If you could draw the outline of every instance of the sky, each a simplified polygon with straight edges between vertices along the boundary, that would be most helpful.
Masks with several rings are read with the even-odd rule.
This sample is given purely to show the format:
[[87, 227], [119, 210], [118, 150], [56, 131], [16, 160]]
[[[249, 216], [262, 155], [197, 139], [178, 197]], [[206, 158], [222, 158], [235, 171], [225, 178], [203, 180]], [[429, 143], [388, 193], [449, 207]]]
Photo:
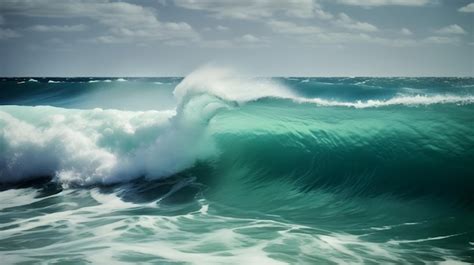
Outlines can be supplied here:
[[124, 76], [184, 76], [202, 65], [210, 64], [239, 69], [254, 76], [474, 76], [474, 0], [239, 0], [127, 0], [0, 0], [0, 76]]

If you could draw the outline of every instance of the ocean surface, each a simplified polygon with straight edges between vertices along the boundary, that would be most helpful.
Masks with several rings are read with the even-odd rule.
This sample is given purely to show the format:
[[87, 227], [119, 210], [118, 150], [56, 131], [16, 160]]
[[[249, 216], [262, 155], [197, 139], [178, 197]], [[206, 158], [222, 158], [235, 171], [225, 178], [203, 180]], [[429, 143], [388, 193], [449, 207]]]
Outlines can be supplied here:
[[304, 77], [248, 78], [226, 69], [204, 67], [182, 78], [0, 78], [0, 264], [258, 264], [334, 264], [355, 263], [378, 264], [473, 264], [474, 257], [474, 78], [308, 78]]

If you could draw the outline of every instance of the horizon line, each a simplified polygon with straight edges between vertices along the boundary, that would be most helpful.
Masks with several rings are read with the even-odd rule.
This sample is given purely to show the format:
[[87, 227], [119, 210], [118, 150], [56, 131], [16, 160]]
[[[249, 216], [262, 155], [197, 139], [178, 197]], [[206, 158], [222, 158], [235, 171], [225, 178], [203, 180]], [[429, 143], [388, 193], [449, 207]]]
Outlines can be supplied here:
[[[245, 76], [243, 77], [256, 78], [474, 78], [474, 75], [471, 76], [467, 75], [458, 75], [460, 76], [448, 75], [444, 76], [442, 75], [438, 76], [432, 75], [406, 76], [392, 75], [376, 75], [372, 76], [368, 75], [359, 75], [355, 76], [345, 75], [331, 75], [325, 76], [321, 75], [307, 76], [286, 76], [277, 75], [273, 76]], [[165, 76], [167, 75], [161, 76], [37, 76], [31, 75], [33, 76], [0, 76], [0, 79], [28, 78], [36, 78], [40, 79], [53, 78], [184, 78], [187, 76], [171, 76], [173, 75]]]

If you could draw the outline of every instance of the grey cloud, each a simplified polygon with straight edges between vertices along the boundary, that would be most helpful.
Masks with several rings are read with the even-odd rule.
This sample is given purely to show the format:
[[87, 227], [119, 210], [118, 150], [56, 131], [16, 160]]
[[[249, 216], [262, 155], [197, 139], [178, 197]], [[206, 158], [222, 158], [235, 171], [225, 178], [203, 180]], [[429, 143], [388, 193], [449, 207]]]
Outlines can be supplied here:
[[460, 39], [457, 37], [436, 36], [431, 36], [424, 39], [423, 42], [427, 43], [436, 44], [456, 44], [460, 43]]
[[311, 34], [318, 33], [322, 31], [319, 27], [313, 26], [307, 26], [297, 25], [294, 23], [286, 21], [270, 20], [267, 24], [274, 32], [278, 33], [289, 34], [306, 35]]
[[0, 40], [4, 40], [14, 38], [20, 37], [22, 35], [14, 30], [6, 28], [0, 28]]
[[388, 46], [399, 47], [413, 46], [417, 44], [415, 40], [406, 38], [396, 39], [383, 38], [370, 35], [366, 33], [348, 32], [343, 32], [324, 30], [320, 27], [304, 25], [300, 25], [286, 21], [271, 20], [266, 24], [271, 28], [273, 32], [294, 36], [299, 42], [309, 44], [307, 45], [322, 44], [333, 44], [364, 43], [376, 44]]
[[474, 11], [474, 2], [472, 3], [471, 3], [465, 6], [460, 8], [458, 11], [460, 12], [473, 13]]
[[75, 32], [82, 31], [86, 30], [86, 26], [82, 24], [77, 24], [79, 25], [66, 25], [62, 26], [52, 25], [36, 25], [29, 28], [31, 30], [41, 32]]
[[453, 24], [436, 30], [436, 33], [445, 35], [450, 34], [458, 34], [460, 35], [467, 34], [467, 33], [463, 28], [456, 24]]
[[334, 23], [339, 26], [347, 29], [360, 31], [369, 32], [373, 32], [378, 31], [378, 28], [370, 23], [357, 21], [351, 18], [346, 14], [344, 13], [340, 13], [337, 20]]
[[206, 40], [202, 40], [199, 44], [201, 47], [212, 48], [217, 48], [221, 49], [226, 48], [256, 48], [267, 47], [269, 44], [269, 40], [264, 37], [258, 37], [252, 34], [244, 34], [244, 35], [229, 39]]
[[217, 18], [227, 18], [252, 20], [272, 17], [276, 12], [281, 12], [291, 17], [308, 18], [317, 16], [323, 19], [328, 19], [332, 17], [332, 15], [322, 10], [318, 3], [312, 0], [300, 0], [278, 1], [257, 0], [251, 1], [213, 0], [204, 0], [200, 1], [190, 0], [174, 0], [175, 5], [184, 8], [195, 10], [207, 11]]
[[338, 0], [339, 3], [348, 5], [359, 6], [371, 7], [384, 6], [392, 5], [395, 6], [395, 5], [402, 6], [424, 6], [434, 1], [426, 0]]
[[225, 31], [229, 30], [229, 28], [221, 25], [217, 25], [219, 26], [216, 26], [216, 29], [220, 31]]
[[[211, 61], [236, 63], [253, 69], [258, 74], [270, 75], [279, 73], [340, 74], [341, 70], [369, 75], [407, 73], [413, 75], [428, 73], [457, 74], [472, 74], [472, 60], [464, 54], [471, 54], [473, 46], [467, 45], [472, 41], [466, 31], [470, 29], [471, 13], [467, 13], [471, 5], [462, 6], [439, 0], [234, 0], [149, 0], [0, 0], [0, 50], [7, 66], [0, 69], [4, 75], [30, 74], [97, 75], [118, 74], [155, 75], [183, 74], [200, 64]], [[386, 56], [401, 62], [390, 65], [389, 59], [381, 68], [374, 69], [370, 66], [379, 64], [380, 56]], [[330, 58], [331, 62], [327, 67], [316, 68], [316, 58]], [[353, 66], [346, 65], [347, 60], [364, 62]], [[57, 68], [44, 67], [44, 61], [55, 61], [51, 66]], [[448, 57], [457, 63], [450, 64], [445, 61]], [[423, 60], [411, 60], [414, 54]], [[80, 34], [65, 34], [76, 30]], [[440, 29], [428, 26], [437, 24]], [[275, 56], [286, 53], [292, 56]], [[425, 7], [437, 2], [435, 7]], [[394, 4], [405, 8], [393, 8]], [[363, 11], [360, 7], [371, 8]], [[458, 45], [454, 50], [451, 45]]]
[[[176, 38], [194, 39], [199, 38], [198, 34], [189, 24], [182, 22], [165, 22], [159, 21], [152, 8], [147, 8], [134, 4], [123, 2], [111, 2], [104, 0], [97, 1], [83, 0], [74, 1], [70, 0], [59, 1], [49, 0], [23, 1], [17, 0], [4, 0], [0, 8], [1, 12], [15, 14], [19, 14], [27, 16], [72, 18], [73, 17], [85, 17], [95, 21], [109, 28], [109, 34], [97, 37], [100, 42], [125, 42], [129, 41], [133, 38], [140, 38], [160, 40], [164, 40]], [[67, 26], [51, 26], [48, 28], [41, 26], [36, 30], [49, 31], [58, 31], [65, 30]]]
[[400, 32], [402, 35], [409, 36], [413, 35], [413, 32], [410, 30], [406, 28], [402, 28]]

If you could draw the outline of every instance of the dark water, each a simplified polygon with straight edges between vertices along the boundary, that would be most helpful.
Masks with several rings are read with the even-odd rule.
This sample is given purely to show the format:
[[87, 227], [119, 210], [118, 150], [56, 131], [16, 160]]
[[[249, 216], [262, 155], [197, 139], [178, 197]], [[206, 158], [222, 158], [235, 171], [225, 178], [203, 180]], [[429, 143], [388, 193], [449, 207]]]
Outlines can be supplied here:
[[0, 252], [5, 263], [106, 263], [277, 264], [396, 263], [474, 263], [474, 83], [474, 78], [239, 78], [232, 72], [213, 69], [201, 69], [184, 78], [34, 78], [4, 79], [0, 81]]

